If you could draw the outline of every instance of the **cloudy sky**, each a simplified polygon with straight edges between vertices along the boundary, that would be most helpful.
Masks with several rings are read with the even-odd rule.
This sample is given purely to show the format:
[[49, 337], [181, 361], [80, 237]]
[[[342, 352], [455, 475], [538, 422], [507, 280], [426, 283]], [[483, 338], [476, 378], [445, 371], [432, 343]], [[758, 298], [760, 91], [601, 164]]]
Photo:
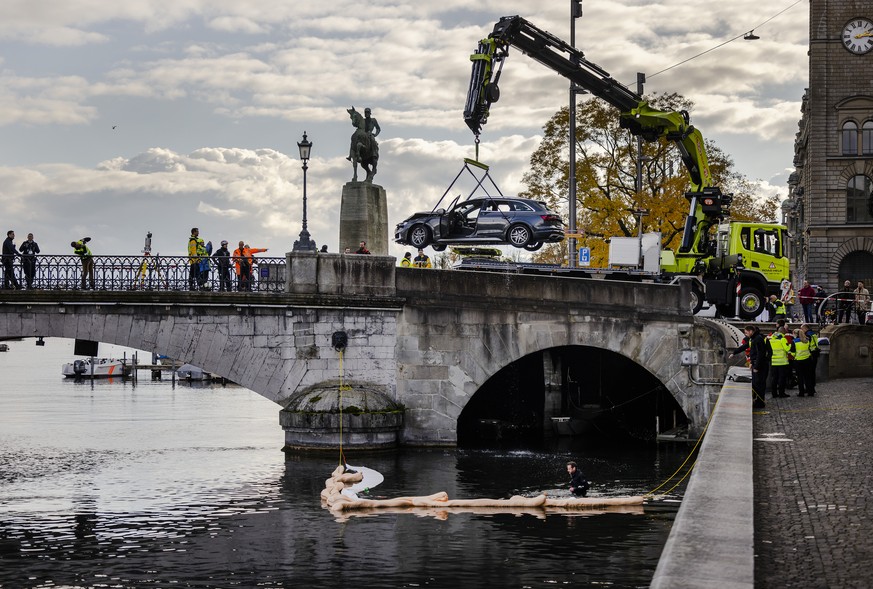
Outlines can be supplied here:
[[[16, 230], [18, 243], [32, 231], [45, 253], [69, 253], [69, 241], [89, 234], [94, 254], [139, 253], [146, 230], [152, 230], [154, 252], [182, 254], [192, 225], [208, 240], [244, 240], [283, 256], [301, 231], [303, 174], [296, 144], [305, 130], [314, 145], [308, 173], [308, 225], [314, 240], [337, 252], [340, 194], [353, 173], [347, 155], [352, 128], [345, 109], [370, 107], [381, 125], [378, 182], [387, 190], [390, 227], [415, 210], [430, 209], [469, 157], [474, 155], [473, 139], [462, 118], [470, 72], [469, 56], [501, 16], [519, 14], [562, 38], [569, 39], [568, 0], [444, 0], [437, 2], [374, 0], [367, 2], [286, 0], [2, 0], [0, 16], [0, 227]], [[646, 92], [679, 92], [694, 101], [693, 123], [734, 157], [739, 171], [763, 183], [763, 190], [785, 194], [803, 91], [807, 84], [808, 2], [785, 0], [762, 4], [759, 0], [661, 0], [655, 7], [647, 0], [583, 0], [584, 16], [577, 21], [576, 46], [618, 80], [634, 85], [638, 70], [649, 74]], [[501, 81], [502, 96], [483, 132], [480, 156], [505, 194], [514, 194], [547, 119], [567, 101], [567, 81], [515, 50], [506, 62]], [[754, 28], [761, 39], [751, 42], [740, 39], [664, 73], [651, 75]], [[763, 22], [790, 5], [786, 12], [761, 27]], [[392, 244], [391, 253], [399, 256], [405, 249]]]

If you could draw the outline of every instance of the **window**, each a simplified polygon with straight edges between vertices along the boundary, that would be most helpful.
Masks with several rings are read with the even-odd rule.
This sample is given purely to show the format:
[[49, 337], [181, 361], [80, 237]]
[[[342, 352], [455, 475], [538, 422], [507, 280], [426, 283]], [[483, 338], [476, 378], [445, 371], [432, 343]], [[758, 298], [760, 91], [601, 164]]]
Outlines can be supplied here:
[[873, 121], [867, 121], [863, 124], [862, 131], [862, 154], [867, 155], [873, 155]]
[[873, 223], [873, 182], [869, 177], [862, 175], [857, 175], [848, 181], [847, 190], [847, 222], [852, 223]]
[[857, 124], [851, 121], [848, 121], [843, 124], [842, 131], [842, 137], [841, 141], [842, 145], [842, 155], [857, 155], [858, 151], [857, 139], [858, 141], [857, 133], [858, 129]]
[[838, 275], [841, 286], [845, 280], [851, 280], [853, 290], [857, 285], [858, 280], [864, 281], [866, 287], [869, 289], [870, 280], [873, 280], [873, 254], [865, 251], [855, 251], [846, 255], [840, 263]]
[[772, 230], [756, 229], [753, 234], [754, 240], [754, 251], [774, 256], [778, 256], [780, 254], [778, 246], [778, 238], [777, 231]]

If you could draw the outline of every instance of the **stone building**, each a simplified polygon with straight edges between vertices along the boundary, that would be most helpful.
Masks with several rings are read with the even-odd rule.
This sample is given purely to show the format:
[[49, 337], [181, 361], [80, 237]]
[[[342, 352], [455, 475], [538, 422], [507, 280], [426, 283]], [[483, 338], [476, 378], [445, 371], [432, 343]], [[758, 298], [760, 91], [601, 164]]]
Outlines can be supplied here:
[[794, 159], [796, 170], [789, 178], [789, 199], [783, 203], [783, 219], [793, 237], [789, 249], [794, 283], [799, 285], [804, 279], [823, 286], [832, 294], [847, 278], [855, 286], [856, 280], [864, 280], [866, 285], [873, 286], [873, 3], [869, 0], [810, 0], [809, 86], [803, 98]]

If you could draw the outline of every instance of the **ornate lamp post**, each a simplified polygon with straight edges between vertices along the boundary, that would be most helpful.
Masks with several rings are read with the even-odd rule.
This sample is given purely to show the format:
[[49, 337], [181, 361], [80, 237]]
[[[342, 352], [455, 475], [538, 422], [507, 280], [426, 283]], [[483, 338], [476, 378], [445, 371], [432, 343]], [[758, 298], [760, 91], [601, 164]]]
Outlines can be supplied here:
[[307, 177], [308, 163], [312, 146], [312, 142], [308, 141], [306, 132], [304, 132], [302, 141], [297, 143], [300, 157], [303, 163], [303, 211], [302, 230], [299, 235], [299, 240], [295, 241], [293, 245], [292, 251], [297, 252], [316, 252], [317, 248], [316, 243], [310, 239], [310, 234], [307, 228]]

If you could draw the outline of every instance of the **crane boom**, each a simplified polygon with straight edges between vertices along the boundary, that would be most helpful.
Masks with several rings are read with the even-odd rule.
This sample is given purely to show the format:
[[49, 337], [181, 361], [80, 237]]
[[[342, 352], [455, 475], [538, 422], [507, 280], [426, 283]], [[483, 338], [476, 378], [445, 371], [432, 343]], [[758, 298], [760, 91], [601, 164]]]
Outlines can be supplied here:
[[[655, 141], [662, 137], [675, 143], [690, 177], [691, 191], [686, 195], [691, 203], [691, 212], [687, 218], [680, 252], [697, 252], [695, 230], [704, 222], [711, 224], [725, 216], [731, 199], [714, 186], [702, 135], [691, 123], [687, 111], [666, 111], [653, 108], [645, 99], [612, 78], [604, 69], [585, 58], [583, 53], [552, 34], [539, 28], [520, 16], [505, 16], [498, 21], [488, 38], [481, 40], [475, 53], [470, 56], [473, 66], [464, 114], [465, 122], [477, 138], [488, 118], [491, 105], [498, 100], [500, 95], [498, 83], [503, 63], [511, 45], [569, 80], [574, 84], [609, 103], [620, 111], [620, 126], [648, 141]], [[708, 201], [709, 206], [700, 206], [701, 199]]]

